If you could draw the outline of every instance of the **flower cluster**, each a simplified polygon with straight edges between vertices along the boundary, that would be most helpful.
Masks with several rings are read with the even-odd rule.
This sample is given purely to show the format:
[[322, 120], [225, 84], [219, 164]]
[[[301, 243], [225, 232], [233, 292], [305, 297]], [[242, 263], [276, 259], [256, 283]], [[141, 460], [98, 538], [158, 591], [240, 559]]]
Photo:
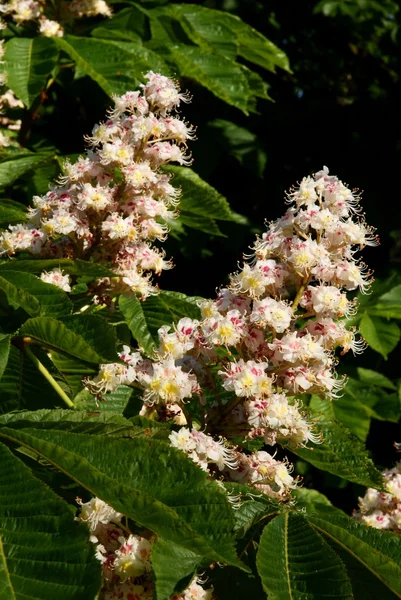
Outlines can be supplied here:
[[363, 498], [359, 498], [359, 510], [354, 513], [354, 517], [367, 525], [380, 529], [392, 530], [397, 533], [401, 533], [401, 460], [393, 468], [383, 472], [384, 486], [389, 492], [381, 492], [372, 488], [368, 488]]
[[[359, 288], [365, 292], [369, 285], [369, 276], [364, 265], [354, 258], [356, 249], [377, 243], [372, 231], [365, 223], [360, 213], [357, 195], [324, 168], [313, 177], [304, 178], [298, 188], [291, 190], [287, 197], [291, 205], [284, 217], [268, 225], [268, 230], [255, 243], [252, 256], [240, 271], [231, 276], [229, 286], [220, 290], [215, 301], [205, 300], [200, 303], [201, 319], [182, 318], [174, 326], [164, 326], [159, 329], [159, 345], [151, 360], [124, 348], [125, 362], [129, 364], [129, 375], [121, 365], [103, 365], [99, 374], [88, 386], [100, 391], [115, 389], [110, 383], [133, 383], [143, 389], [143, 414], [164, 420], [170, 418], [184, 427], [170, 435], [171, 444], [182, 450], [204, 469], [220, 478], [225, 477], [249, 484], [274, 497], [286, 498], [296, 483], [286, 462], [277, 460], [265, 452], [248, 453], [232, 449], [222, 436], [246, 444], [255, 439], [271, 446], [281, 443], [297, 446], [320, 441], [319, 433], [314, 432], [297, 396], [308, 392], [335, 399], [345, 380], [337, 376], [335, 350], [361, 352], [365, 346], [363, 340], [357, 339], [355, 330], [347, 328], [343, 318], [354, 314], [355, 302], [348, 299], [345, 292]], [[192, 426], [191, 408], [198, 407], [197, 426]]]
[[0, 11], [4, 16], [8, 17], [18, 25], [28, 22], [33, 22], [37, 24], [40, 33], [47, 37], [62, 37], [64, 34], [64, 29], [59, 20], [63, 21], [68, 21], [85, 16], [90, 17], [99, 15], [107, 17], [111, 16], [111, 10], [107, 3], [103, 0], [80, 0], [64, 1], [57, 9], [57, 15], [55, 11], [54, 3], [43, 0], [9, 0], [5, 3], [1, 1], [0, 6]]
[[105, 122], [95, 126], [91, 136], [86, 137], [90, 149], [73, 164], [65, 163], [65, 176], [43, 196], [34, 196], [26, 224], [12, 225], [0, 234], [0, 254], [12, 254], [23, 251], [50, 258], [64, 257], [88, 260], [103, 264], [113, 271], [115, 277], [102, 279], [92, 291], [103, 297], [113, 294], [131, 291], [144, 298], [155, 291], [150, 279], [152, 271], [158, 274], [163, 270], [171, 268], [171, 262], [166, 260], [164, 253], [153, 245], [156, 240], [164, 241], [168, 232], [167, 223], [176, 216], [175, 208], [178, 202], [179, 191], [170, 184], [170, 176], [161, 170], [161, 166], [174, 161], [182, 165], [188, 165], [191, 159], [187, 151], [186, 141], [194, 136], [192, 127], [172, 114], [182, 101], [189, 101], [188, 95], [181, 93], [173, 80], [150, 71], [145, 77], [146, 83], [142, 85], [142, 91], [130, 92], [114, 99], [115, 105]]
[[[88, 503], [83, 503], [81, 499], [77, 498], [77, 502], [80, 507], [80, 512], [77, 520], [86, 522], [90, 530], [90, 540], [96, 547], [96, 557], [102, 565], [102, 588], [99, 594], [99, 600], [151, 600], [153, 596], [151, 573], [151, 558], [152, 544], [155, 540], [152, 532], [145, 532], [141, 535], [130, 533], [121, 523], [122, 514], [117, 512], [110, 506], [98, 498], [92, 498]], [[173, 600], [212, 600], [212, 589], [205, 590], [195, 579], [184, 592], [175, 596]]]

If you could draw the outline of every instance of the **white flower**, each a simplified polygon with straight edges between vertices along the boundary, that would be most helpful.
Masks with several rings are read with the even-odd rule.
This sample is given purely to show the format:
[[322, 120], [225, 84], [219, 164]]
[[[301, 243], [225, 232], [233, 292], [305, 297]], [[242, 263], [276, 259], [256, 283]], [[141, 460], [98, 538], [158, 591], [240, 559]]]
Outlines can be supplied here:
[[79, 516], [79, 520], [86, 521], [93, 532], [99, 524], [107, 524], [111, 522], [120, 522], [122, 515], [116, 511], [110, 506], [103, 501], [96, 497], [95, 497], [85, 504], [78, 497], [76, 501], [81, 508]]
[[250, 320], [257, 325], [270, 326], [278, 333], [283, 333], [289, 326], [293, 317], [293, 312], [291, 306], [283, 301], [277, 301], [272, 298], [267, 297], [260, 301], [255, 300], [253, 304], [253, 308]]
[[56, 268], [49, 272], [44, 271], [40, 276], [40, 279], [45, 282], [54, 285], [67, 292], [71, 292], [71, 285], [70, 287], [71, 279], [68, 274], [64, 275], [61, 269]]
[[122, 582], [126, 581], [129, 578], [138, 578], [150, 569], [150, 563], [151, 543], [146, 539], [132, 534], [126, 539], [122, 537], [119, 540], [121, 544], [119, 549], [115, 551], [114, 569], [116, 574], [119, 576]]

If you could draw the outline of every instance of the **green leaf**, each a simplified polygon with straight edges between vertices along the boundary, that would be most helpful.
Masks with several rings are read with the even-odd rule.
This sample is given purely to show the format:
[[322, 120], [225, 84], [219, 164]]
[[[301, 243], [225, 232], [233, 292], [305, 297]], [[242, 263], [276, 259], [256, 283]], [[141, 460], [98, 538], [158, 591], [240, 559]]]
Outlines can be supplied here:
[[381, 531], [365, 525], [350, 518], [337, 509], [320, 506], [316, 508], [315, 514], [308, 514], [308, 520], [318, 533], [322, 535], [341, 558], [345, 565], [351, 580], [355, 600], [394, 600], [401, 597], [401, 549], [399, 541], [399, 536], [387, 531]]
[[103, 32], [107, 31], [111, 35], [115, 30], [119, 34], [134, 35], [138, 38], [145, 39], [148, 33], [147, 19], [143, 11], [139, 7], [131, 6], [120, 10], [109, 19], [102, 21], [101, 27], [96, 27], [92, 32], [92, 36], [99, 37], [98, 33], [100, 28]]
[[[20, 289], [12, 283], [6, 278], [0, 276], [0, 288], [5, 294], [9, 303], [16, 309], [20, 307], [24, 309], [30, 316], [35, 316], [40, 314], [40, 304], [39, 300], [29, 293], [22, 289]], [[11, 276], [13, 276], [15, 272], [11, 272]]]
[[43, 483], [35, 478], [29, 469], [2, 444], [0, 444], [1, 469], [0, 482], [1, 495], [0, 512], [0, 597], [5, 600], [61, 600], [86, 600], [94, 598], [100, 586], [100, 569], [89, 540], [89, 532], [75, 522], [68, 505]]
[[129, 439], [118, 439], [102, 435], [89, 435], [42, 429], [15, 429], [1, 427], [0, 437], [23, 446], [36, 453], [84, 487], [122, 513], [161, 536], [212, 561], [219, 561], [243, 567], [235, 553], [232, 533], [233, 521], [226, 493], [184, 454], [162, 441], [142, 436]]
[[234, 529], [236, 533], [236, 538], [241, 538], [245, 536], [246, 532], [263, 519], [267, 519], [268, 517], [272, 517], [281, 512], [281, 507], [279, 504], [262, 493], [255, 492], [255, 489], [242, 484], [228, 482], [223, 484], [230, 496], [237, 498], [239, 505], [235, 507], [234, 513], [235, 523]]
[[28, 150], [25, 154], [20, 155], [16, 158], [11, 158], [0, 162], [0, 189], [10, 185], [24, 174], [54, 159], [53, 154], [45, 153], [28, 153]]
[[133, 295], [121, 295], [119, 301], [119, 308], [123, 314], [134, 338], [147, 354], [151, 354], [158, 343], [158, 338], [157, 331], [161, 326], [177, 322], [180, 318], [187, 317], [194, 319], [200, 318], [200, 311], [198, 305], [200, 298], [187, 296], [178, 292], [162, 291], [158, 295], [149, 297], [145, 302], [141, 302]]
[[48, 317], [38, 317], [27, 320], [21, 328], [19, 332], [21, 336], [30, 337], [36, 342], [56, 352], [71, 356], [86, 362], [98, 364], [119, 361], [116, 349], [116, 338], [114, 328], [102, 317], [91, 315], [74, 315], [58, 320]]
[[24, 273], [16, 271], [0, 271], [0, 287], [6, 294], [9, 301], [22, 307], [30, 316], [43, 315], [56, 316], [68, 314], [72, 312], [72, 304], [65, 292], [56, 286], [45, 282], [30, 273]]
[[307, 447], [300, 447], [290, 449], [297, 455], [321, 470], [331, 473], [346, 480], [377, 489], [382, 489], [382, 475], [375, 467], [361, 442], [356, 438], [341, 424], [321, 417], [317, 422], [316, 428], [322, 432], [323, 440], [321, 444], [309, 443]]
[[169, 600], [173, 593], [177, 593], [182, 591], [188, 586], [189, 580], [202, 558], [200, 555], [178, 545], [159, 537], [156, 542], [152, 547], [152, 554], [151, 559], [154, 578], [154, 591], [156, 600]]
[[316, 395], [312, 395], [309, 408], [315, 412], [319, 413], [330, 419], [336, 419], [349, 429], [351, 433], [358, 437], [362, 442], [365, 442], [369, 431], [371, 419], [371, 414], [368, 408], [366, 407], [356, 398], [347, 393], [347, 385], [342, 396], [342, 397], [331, 400], [327, 398], [322, 398]]
[[[74, 400], [77, 394], [84, 392], [83, 384], [83, 380], [88, 378], [93, 379], [98, 374], [99, 370], [98, 363], [93, 363], [81, 360], [75, 357], [62, 354], [52, 350], [50, 355], [53, 363], [68, 384], [71, 391], [71, 396]], [[96, 401], [92, 396], [92, 407], [96, 406]]]
[[401, 336], [401, 331], [397, 324], [393, 322], [389, 322], [377, 317], [371, 317], [366, 313], [362, 318], [359, 325], [360, 331], [362, 335], [370, 347], [387, 359], [389, 353], [395, 348], [399, 341]]
[[80, 75], [88, 75], [110, 96], [114, 94], [122, 94], [129, 90], [135, 90], [143, 80], [143, 74], [150, 70], [168, 75], [170, 74], [170, 70], [164, 61], [157, 54], [137, 43], [78, 37], [68, 35], [55, 39], [58, 46], [72, 58]]
[[376, 304], [369, 311], [370, 314], [389, 318], [401, 319], [401, 285], [397, 285], [389, 291], [378, 298]]
[[238, 17], [227, 12], [220, 11], [193, 4], [173, 4], [156, 11], [159, 15], [164, 12], [177, 19], [189, 37], [203, 48], [211, 49], [233, 60], [237, 54], [249, 61], [273, 72], [277, 66], [289, 71], [289, 64], [286, 54], [260, 33], [244, 22]]
[[353, 600], [351, 585], [342, 561], [324, 540], [322, 536], [318, 534], [302, 516], [292, 513], [284, 513], [271, 521], [265, 528], [261, 537], [257, 558], [257, 566], [265, 590], [268, 594], [269, 600], [323, 600], [327, 598], [331, 598]]
[[96, 278], [117, 276], [105, 266], [79, 259], [74, 260], [68, 259], [41, 259], [35, 258], [28, 260], [14, 260], [0, 261], [0, 273], [5, 270], [19, 271], [39, 274], [44, 270], [49, 271], [55, 268], [60, 268], [67, 274]]
[[1, 379], [6, 368], [9, 356], [10, 350], [10, 340], [11, 336], [9, 335], [0, 334], [0, 379]]
[[173, 176], [172, 180], [173, 186], [181, 189], [182, 195], [180, 202], [180, 210], [188, 214], [197, 215], [213, 219], [227, 221], [234, 221], [236, 220], [225, 197], [221, 195], [218, 191], [202, 179], [193, 170], [188, 168], [168, 165], [162, 169]]
[[367, 384], [375, 385], [383, 388], [387, 388], [393, 390], [397, 389], [395, 385], [392, 381], [382, 374], [376, 371], [369, 369], [358, 367], [357, 370], [358, 376], [361, 381]]
[[389, 393], [378, 386], [368, 385], [358, 380], [349, 378], [345, 390], [345, 394], [350, 400], [351, 404], [356, 403], [363, 406], [370, 417], [382, 420], [387, 420], [397, 422], [400, 417], [400, 403], [396, 393]]
[[[10, 199], [0, 199], [0, 228], [5, 228], [9, 225], [13, 225], [23, 223], [26, 219], [27, 214], [26, 207], [22, 204], [18, 202], [14, 201]], [[0, 164], [0, 170], [1, 168], [1, 162]]]
[[[27, 356], [11, 344], [7, 364], [0, 382], [0, 415], [15, 410], [20, 410], [24, 408], [36, 409], [35, 408], [60, 406], [62, 402], [59, 396]], [[65, 384], [56, 371], [45, 353], [41, 352], [39, 348], [35, 348], [35, 354], [48, 369], [60, 385], [64, 388]], [[68, 393], [68, 389], [64, 390]]]
[[217, 97], [229, 104], [238, 108], [248, 115], [248, 99], [250, 92], [248, 82], [239, 65], [221, 55], [216, 55], [216, 53], [193, 46], [187, 46], [183, 44], [167, 45], [161, 51], [166, 53], [169, 60], [175, 65], [179, 72], [180, 76], [189, 78], [195, 80], [210, 91]]
[[133, 391], [131, 387], [125, 385], [121, 385], [113, 392], [103, 394], [98, 406], [96, 406], [94, 397], [85, 389], [74, 398], [74, 404], [77, 409], [82, 410], [92, 410], [97, 409], [102, 414], [106, 414], [110, 412], [122, 414], [124, 411], [129, 401]]
[[31, 39], [20, 37], [15, 37], [8, 41], [5, 46], [5, 58], [7, 65], [7, 72], [8, 76], [7, 85], [26, 106], [29, 109], [38, 95], [44, 90], [49, 76], [57, 64], [59, 52], [57, 47], [52, 38], [41, 36]]

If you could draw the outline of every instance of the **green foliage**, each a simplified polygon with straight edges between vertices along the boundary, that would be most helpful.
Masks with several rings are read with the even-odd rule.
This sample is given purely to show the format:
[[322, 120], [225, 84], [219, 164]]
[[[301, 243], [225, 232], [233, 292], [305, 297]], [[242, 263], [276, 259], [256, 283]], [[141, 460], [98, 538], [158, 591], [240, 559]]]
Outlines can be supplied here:
[[303, 600], [307, 598], [322, 600], [329, 597], [342, 598], [349, 600], [352, 598], [352, 588], [343, 564], [341, 560], [325, 541], [308, 523], [302, 516], [290, 513], [284, 513], [274, 519], [265, 527], [260, 542], [257, 561], [258, 568], [265, 590], [273, 600]]
[[381, 489], [383, 485], [381, 474], [375, 467], [362, 444], [339, 423], [322, 417], [318, 421], [318, 427], [322, 434], [322, 443], [318, 444], [311, 443], [307, 446], [293, 449], [294, 453], [318, 468], [353, 482], [369, 487]]
[[[1, 470], [0, 539], [0, 596], [6, 600], [10, 599], [21, 600], [27, 597], [37, 600], [57, 600], [61, 596], [67, 600], [85, 600], [95, 596], [100, 586], [100, 572], [85, 529], [74, 523], [68, 505], [44, 484], [33, 476], [29, 469], [4, 445], [0, 443]], [[28, 500], [34, 498], [34, 503]]]
[[8, 80], [7, 84], [14, 92], [19, 99], [29, 108], [46, 87], [48, 78], [56, 67], [58, 62], [59, 53], [56, 45], [53, 39], [44, 37], [35, 37], [34, 39], [24, 38], [12, 38], [7, 42], [6, 47], [5, 59], [7, 64]]

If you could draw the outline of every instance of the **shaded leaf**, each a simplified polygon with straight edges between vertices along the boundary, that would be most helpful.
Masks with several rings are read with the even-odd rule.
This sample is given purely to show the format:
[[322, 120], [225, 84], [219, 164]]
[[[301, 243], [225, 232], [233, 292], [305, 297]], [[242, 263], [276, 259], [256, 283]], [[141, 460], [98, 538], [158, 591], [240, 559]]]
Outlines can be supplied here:
[[389, 353], [393, 350], [400, 340], [401, 332], [397, 324], [393, 322], [389, 322], [377, 317], [371, 317], [366, 313], [362, 318], [359, 325], [360, 331], [362, 335], [370, 347], [382, 355], [386, 360]]
[[353, 598], [351, 585], [342, 561], [324, 540], [303, 517], [294, 513], [284, 513], [271, 521], [265, 528], [261, 537], [257, 558], [257, 565], [264, 587], [271, 600], [321, 600], [328, 598], [345, 599], [349, 600]]
[[154, 591], [156, 600], [169, 600], [172, 594], [182, 591], [187, 587], [190, 579], [202, 557], [190, 550], [159, 537], [156, 542], [152, 547], [152, 554], [151, 559], [154, 578]]
[[317, 423], [317, 428], [322, 432], [323, 440], [321, 444], [309, 443], [307, 447], [292, 448], [293, 452], [316, 467], [349, 481], [382, 490], [382, 474], [377, 470], [362, 443], [355, 437], [342, 425], [338, 422], [320, 418]]
[[397, 389], [395, 385], [392, 381], [382, 374], [376, 371], [369, 369], [358, 367], [357, 370], [358, 376], [361, 381], [367, 384], [375, 385], [380, 387], [387, 388], [393, 390]]
[[20, 177], [26, 173], [52, 160], [54, 155], [46, 153], [28, 153], [28, 151], [24, 154], [20, 155], [16, 158], [11, 158], [0, 162], [0, 189], [10, 185]]
[[229, 104], [238, 108], [247, 114], [248, 112], [248, 99], [250, 92], [248, 82], [239, 65], [221, 55], [217, 55], [213, 52], [196, 47], [179, 44], [165, 46], [164, 50], [169, 60], [173, 62], [181, 76], [195, 80], [210, 91], [216, 96]]
[[375, 600], [379, 598], [383, 600], [393, 600], [401, 597], [401, 550], [399, 542], [399, 536], [387, 531], [381, 531], [365, 525], [350, 518], [337, 509], [320, 506], [315, 514], [308, 514], [308, 521], [330, 544], [333, 549], [339, 554], [346, 567], [351, 579], [355, 600]]
[[[22, 204], [18, 202], [14, 201], [10, 199], [0, 199], [0, 228], [6, 228], [10, 225], [13, 225], [21, 223], [25, 221], [27, 214], [26, 207]], [[0, 164], [0, 170], [1, 168], [1, 162]]]
[[31, 316], [42, 315], [56, 316], [68, 314], [72, 312], [72, 304], [65, 292], [56, 286], [45, 282], [30, 273], [24, 273], [13, 270], [5, 271], [0, 269], [0, 289], [3, 289], [10, 301], [25, 309]]
[[89, 540], [88, 531], [76, 523], [67, 504], [55, 494], [43, 483], [35, 478], [30, 471], [4, 444], [0, 444], [1, 469], [0, 480], [1, 497], [0, 510], [0, 597], [5, 600], [23, 600], [27, 598], [34, 600], [86, 600], [95, 596], [100, 586], [100, 569]]
[[10, 349], [10, 335], [0, 334], [0, 379], [1, 379], [5, 370], [8, 361]]

